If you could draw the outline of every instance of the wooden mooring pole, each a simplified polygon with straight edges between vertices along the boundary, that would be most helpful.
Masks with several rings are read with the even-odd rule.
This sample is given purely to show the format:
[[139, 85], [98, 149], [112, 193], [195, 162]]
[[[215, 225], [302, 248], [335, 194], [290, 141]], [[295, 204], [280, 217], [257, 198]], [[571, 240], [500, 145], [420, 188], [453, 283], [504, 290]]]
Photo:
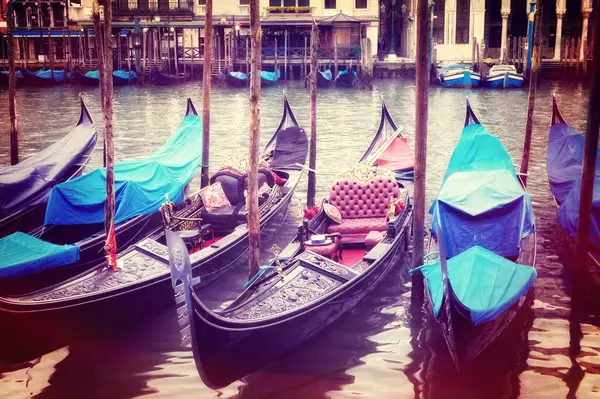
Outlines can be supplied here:
[[[588, 254], [589, 236], [591, 221], [592, 202], [593, 198], [600, 123], [600, 81], [600, 13], [594, 12], [594, 18], [592, 40], [592, 53], [591, 82], [589, 90], [589, 98], [585, 139], [580, 196], [579, 213], [576, 240], [576, 282], [584, 281], [584, 272]], [[576, 301], [583, 297], [583, 290], [575, 290], [573, 292], [573, 300]], [[600, 8], [600, 1], [595, 0], [593, 5]]]
[[308, 186], [307, 191], [307, 209], [311, 209], [314, 207], [316, 194], [316, 137], [317, 133], [316, 120], [317, 90], [318, 56], [317, 52], [318, 34], [318, 28], [316, 23], [313, 19], [311, 34], [310, 61], [309, 87], [310, 93], [310, 130], [309, 159]]
[[13, 2], [9, 1], [7, 5], [7, 54], [9, 66], [9, 106], [10, 128], [10, 161], [12, 166], [19, 162], [18, 126], [16, 102], [16, 72], [14, 56], [14, 39], [13, 35], [14, 25]]
[[530, 153], [530, 149], [532, 137], [534, 109], [535, 107], [535, 100], [538, 83], [539, 71], [541, 64], [542, 17], [542, 0], [537, 0], [535, 13], [534, 32], [532, 63], [530, 74], [529, 89], [528, 104], [526, 126], [524, 144], [520, 170], [521, 179], [526, 188]]
[[213, 37], [212, 4], [212, 0], [206, 0], [206, 9], [204, 49], [203, 72], [203, 97], [202, 120], [202, 133], [203, 137], [202, 146], [202, 160], [201, 183], [201, 188], [209, 185], [209, 160], [210, 138], [210, 111], [211, 71], [212, 52], [213, 48], [212, 43]]
[[249, 278], [252, 278], [259, 270], [260, 242], [260, 222], [258, 208], [258, 166], [260, 135], [260, 95], [261, 85], [260, 76], [262, 57], [262, 37], [260, 15], [260, 0], [250, 0], [251, 53], [250, 96], [250, 132], [249, 155], [248, 188], [247, 206], [248, 214], [249, 256]]
[[274, 63], [274, 67], [275, 77], [277, 80], [278, 62], [278, 42], [276, 36], [275, 38], [275, 42]]
[[430, 62], [429, 40], [430, 32], [430, 8], [427, 0], [418, 0], [417, 7], [416, 80], [416, 110], [415, 133], [415, 160], [414, 183], [413, 226], [413, 245], [412, 264], [415, 268], [423, 263], [424, 250], [425, 220], [425, 189], [426, 167], [427, 135], [429, 74]]

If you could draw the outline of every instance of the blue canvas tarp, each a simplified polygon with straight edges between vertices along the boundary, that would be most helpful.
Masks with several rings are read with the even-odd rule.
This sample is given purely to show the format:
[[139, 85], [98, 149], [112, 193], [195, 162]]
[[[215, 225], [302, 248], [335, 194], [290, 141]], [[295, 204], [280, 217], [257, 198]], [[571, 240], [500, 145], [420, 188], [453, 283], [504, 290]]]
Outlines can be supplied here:
[[248, 79], [248, 75], [245, 73], [241, 72], [237, 72], [233, 71], [235, 72], [228, 72], [230, 76], [234, 77], [234, 78], [242, 80], [246, 80]]
[[324, 78], [330, 81], [331, 81], [333, 76], [332, 75], [332, 71], [330, 69], [326, 69], [328, 70], [318, 72], [324, 77]]
[[520, 241], [534, 231], [534, 218], [531, 198], [521, 186], [514, 170], [512, 160], [498, 139], [492, 135], [480, 124], [470, 124], [464, 128], [462, 135], [453, 153], [446, 172], [439, 195], [434, 202], [430, 210], [432, 214], [432, 232], [439, 223], [446, 240], [447, 257], [451, 258], [465, 251], [474, 245], [478, 245], [502, 256], [513, 256], [518, 254]]
[[17, 165], [0, 168], [0, 217], [3, 217], [23, 208], [43, 203], [47, 200], [51, 187], [59, 181], [80, 161], [81, 156], [87, 153], [95, 146], [97, 138], [95, 126], [84, 108], [85, 113], [76, 127], [67, 135], [55, 143], [31, 157], [24, 160]]
[[[50, 79], [54, 78], [55, 81], [60, 82], [65, 80], [65, 71], [63, 70], [40, 70], [35, 72], [36, 73], [34, 74], [43, 79]], [[66, 72], [67, 77], [70, 77], [70, 73]]]
[[[130, 72], [125, 70], [118, 70], [113, 72], [113, 76], [123, 79], [129, 79]], [[134, 79], [136, 78], [136, 73], [135, 71], [131, 71], [131, 78]]]
[[[579, 210], [582, 166], [585, 137], [577, 132], [565, 123], [556, 123], [551, 127], [549, 135], [547, 161], [547, 173], [552, 193], [560, 204], [558, 219], [560, 223], [570, 236], [576, 237]], [[589, 238], [595, 246], [600, 246], [600, 156], [596, 163], [596, 172], [593, 197], [590, 234]]]
[[[118, 162], [115, 166], [115, 192], [116, 204], [115, 223], [120, 223], [135, 216], [157, 212], [165, 200], [167, 194], [172, 202], [181, 202], [184, 198], [184, 188], [192, 178], [201, 161], [202, 137], [202, 125], [199, 116], [191, 114], [185, 117], [175, 134], [158, 150], [150, 157], [139, 160]], [[44, 223], [51, 225], [80, 224], [100, 223], [104, 221], [105, 186], [106, 170], [101, 168], [80, 177], [54, 187], [51, 192]]]
[[267, 80], [268, 81], [275, 82], [280, 76], [280, 72], [278, 69], [277, 73], [273, 72], [263, 71], [261, 71], [261, 79]]
[[0, 239], [0, 279], [14, 278], [35, 273], [75, 262], [79, 260], [79, 247], [75, 245], [56, 245], [39, 239], [20, 232], [16, 232], [6, 237]]
[[[517, 264], [479, 246], [475, 246], [447, 261], [449, 283], [456, 297], [464, 307], [469, 309], [472, 322], [477, 325], [494, 319], [508, 309], [524, 295], [533, 285], [537, 276], [535, 268]], [[427, 279], [428, 289], [434, 305], [434, 315], [438, 316], [444, 298], [441, 267], [439, 262], [418, 268]]]

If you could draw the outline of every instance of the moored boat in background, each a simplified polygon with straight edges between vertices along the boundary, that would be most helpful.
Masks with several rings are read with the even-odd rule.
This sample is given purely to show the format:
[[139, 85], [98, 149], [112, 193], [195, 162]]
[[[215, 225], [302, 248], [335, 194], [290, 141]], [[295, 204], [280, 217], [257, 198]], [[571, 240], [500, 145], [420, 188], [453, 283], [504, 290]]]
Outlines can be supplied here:
[[478, 87], [480, 84], [482, 79], [480, 74], [474, 71], [472, 65], [469, 63], [440, 63], [436, 69], [436, 76], [439, 84], [445, 87], [454, 87], [461, 88]]
[[[7, 70], [1, 70], [0, 73], [0, 87], [8, 87], [9, 81], [9, 71]], [[17, 81], [17, 86], [21, 85], [23, 81], [23, 75], [21, 71], [22, 70], [16, 69], [15, 74]]]
[[[574, 130], [566, 121], [561, 114], [554, 96], [552, 118], [548, 136], [547, 173], [550, 188], [558, 209], [558, 220], [565, 232], [571, 247], [574, 248], [578, 225], [582, 171], [585, 141], [585, 136]], [[587, 280], [593, 283], [594, 290], [600, 293], [600, 215], [600, 171], [600, 157], [596, 159], [596, 172], [594, 183], [589, 241], [588, 257], [590, 261], [585, 264]]]
[[524, 76], [522, 73], [518, 73], [516, 67], [513, 65], [494, 65], [484, 77], [486, 87], [514, 88], [521, 87], [523, 84]]
[[23, 76], [23, 84], [29, 86], [53, 86], [63, 84], [70, 80], [71, 74], [63, 70], [39, 70], [34, 72], [29, 70], [25, 68], [21, 68], [21, 72]]
[[[144, 236], [128, 241], [129, 248], [118, 255], [119, 273], [108, 269], [104, 261], [98, 261], [89, 271], [45, 289], [24, 295], [14, 296], [0, 296], [0, 309], [13, 318], [27, 325], [43, 320], [59, 324], [84, 320], [88, 322], [104, 318], [126, 323], [156, 313], [157, 309], [173, 303], [173, 297], [170, 285], [169, 259], [164, 234], [164, 227], [156, 226]], [[247, 252], [248, 242], [244, 189], [248, 177], [236, 172], [231, 166], [220, 170], [211, 177], [212, 188], [221, 187], [232, 205], [211, 209], [203, 201], [214, 205], [214, 192], [203, 198], [200, 193], [190, 196], [184, 204], [172, 204], [169, 200], [163, 210], [164, 220], [185, 239], [191, 253], [194, 275], [202, 278], [198, 286], [205, 285], [231, 270]], [[267, 226], [280, 224], [285, 217], [293, 194], [302, 174], [308, 146], [305, 131], [299, 127], [286, 98], [283, 117], [276, 131], [262, 153], [265, 164], [260, 169], [260, 181], [273, 187], [261, 199], [259, 209], [262, 232]], [[190, 146], [196, 150], [202, 146]]]
[[45, 149], [13, 166], [0, 168], [0, 234], [0, 238], [18, 231], [27, 233], [43, 225], [48, 197], [52, 186], [77, 177], [82, 173], [96, 147], [97, 139], [97, 129], [83, 101], [80, 99], [80, 116], [78, 122], [69, 134]]
[[464, 129], [450, 160], [439, 195], [432, 206], [432, 235], [429, 242], [430, 252], [426, 258], [439, 254], [439, 261], [411, 271], [419, 271], [424, 275], [426, 301], [442, 331], [452, 358], [458, 370], [462, 371], [492, 343], [496, 340], [528, 301], [530, 290], [535, 280], [536, 238], [531, 198], [522, 185], [514, 169], [512, 160], [498, 138], [490, 134], [479, 122], [467, 102], [467, 114]]
[[151, 71], [151, 80], [153, 84], [160, 85], [175, 85], [183, 83], [190, 80], [190, 73], [180, 73], [176, 75], [172, 75], [161, 72], [158, 68], [154, 67]]
[[348, 67], [347, 69], [338, 72], [338, 74], [335, 79], [335, 86], [338, 87], [352, 88], [358, 86], [358, 79], [356, 71], [352, 67]]
[[242, 72], [229, 71], [225, 73], [225, 81], [228, 86], [233, 87], [245, 87], [249, 85], [249, 75]]
[[262, 71], [260, 72], [261, 80], [261, 86], [264, 87], [272, 86], [276, 85], [280, 77], [280, 72], [278, 69], [277, 72]]
[[[106, 171], [101, 168], [52, 187], [46, 209], [44, 225], [26, 234], [16, 233], [0, 239], [0, 251], [4, 256], [0, 257], [0, 295], [17, 296], [58, 284], [95, 266], [104, 256], [105, 235], [104, 226], [105, 186]], [[144, 238], [160, 224], [160, 208], [166, 193], [176, 203], [183, 202], [185, 188], [202, 162], [198, 149], [202, 146], [201, 121], [190, 101], [187, 112], [176, 133], [151, 156], [138, 160], [123, 161], [115, 163], [115, 230], [117, 251], [127, 248], [132, 243]]]
[[[97, 87], [99, 86], [99, 71], [97, 70], [90, 71], [83, 73], [76, 69], [74, 72], [74, 79], [79, 83], [83, 85]], [[135, 71], [131, 71], [131, 81], [129, 78], [130, 72], [123, 70], [113, 71], [113, 85], [118, 86], [123, 86], [137, 81], [137, 76]]]
[[328, 69], [324, 71], [318, 71], [317, 76], [317, 87], [322, 88], [330, 87], [333, 81], [333, 77], [331, 69]]

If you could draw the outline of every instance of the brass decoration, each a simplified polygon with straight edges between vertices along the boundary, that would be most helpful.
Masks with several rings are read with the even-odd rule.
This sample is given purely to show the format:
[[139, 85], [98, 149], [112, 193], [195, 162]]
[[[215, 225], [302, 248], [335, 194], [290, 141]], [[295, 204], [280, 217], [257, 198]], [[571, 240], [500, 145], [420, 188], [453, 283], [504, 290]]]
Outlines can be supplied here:
[[282, 266], [279, 258], [281, 253], [281, 248], [275, 244], [271, 247], [271, 252], [275, 255], [275, 259], [274, 261], [276, 266], [276, 270], [279, 276], [281, 277], [283, 272]]
[[[249, 161], [247, 156], [242, 156], [238, 158], [227, 158], [223, 163], [220, 168], [220, 170], [225, 169], [230, 169], [235, 171], [241, 174], [247, 173], [249, 170]], [[270, 167], [266, 160], [261, 158], [259, 161], [259, 167]]]
[[390, 179], [395, 182], [395, 177], [393, 172], [389, 170], [373, 166], [369, 166], [368, 164], [362, 163], [357, 165], [352, 169], [342, 173], [337, 176], [337, 181], [344, 180], [350, 180], [355, 181], [360, 184], [366, 184], [375, 178]]

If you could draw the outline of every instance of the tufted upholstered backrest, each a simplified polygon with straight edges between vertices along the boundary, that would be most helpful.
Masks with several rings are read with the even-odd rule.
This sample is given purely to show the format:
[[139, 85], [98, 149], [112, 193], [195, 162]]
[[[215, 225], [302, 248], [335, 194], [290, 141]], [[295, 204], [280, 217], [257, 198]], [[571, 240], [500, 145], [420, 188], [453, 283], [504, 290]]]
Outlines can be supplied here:
[[[210, 183], [220, 182], [228, 199], [232, 205], [237, 205], [245, 203], [244, 191], [247, 189], [247, 174], [242, 174], [235, 170], [229, 169], [221, 169], [214, 174], [210, 179]], [[259, 189], [265, 181], [272, 188], [274, 184], [274, 179], [269, 168], [260, 167], [258, 173], [258, 185]]]
[[332, 187], [329, 197], [329, 202], [340, 210], [342, 217], [351, 219], [358, 218], [368, 218], [385, 217], [389, 209], [391, 197], [398, 198], [399, 194], [399, 188], [396, 182], [391, 179], [385, 178], [375, 178], [368, 183], [363, 185], [354, 181], [339, 181]]

